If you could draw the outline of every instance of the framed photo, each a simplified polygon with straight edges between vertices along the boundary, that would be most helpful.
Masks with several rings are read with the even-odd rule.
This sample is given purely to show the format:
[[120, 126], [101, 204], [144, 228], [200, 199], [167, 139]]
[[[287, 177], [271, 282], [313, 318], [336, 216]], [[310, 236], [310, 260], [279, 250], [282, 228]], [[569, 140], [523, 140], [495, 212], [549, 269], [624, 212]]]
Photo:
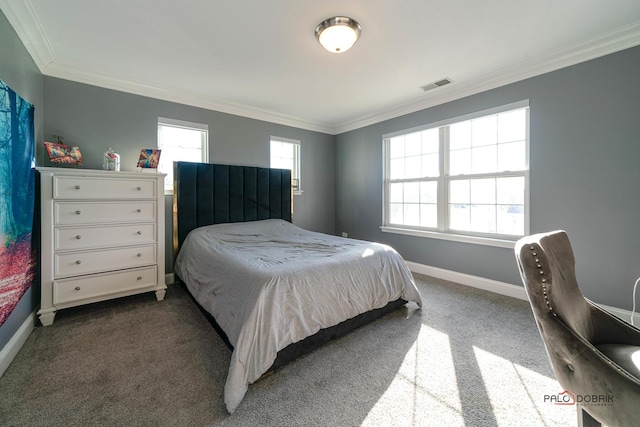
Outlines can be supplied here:
[[140, 155], [138, 162], [137, 167], [144, 169], [156, 169], [158, 168], [161, 151], [160, 149], [142, 149]]
[[82, 165], [83, 163], [82, 155], [78, 146], [71, 146], [61, 143], [44, 142], [45, 147], [50, 160], [53, 164], [65, 164]]

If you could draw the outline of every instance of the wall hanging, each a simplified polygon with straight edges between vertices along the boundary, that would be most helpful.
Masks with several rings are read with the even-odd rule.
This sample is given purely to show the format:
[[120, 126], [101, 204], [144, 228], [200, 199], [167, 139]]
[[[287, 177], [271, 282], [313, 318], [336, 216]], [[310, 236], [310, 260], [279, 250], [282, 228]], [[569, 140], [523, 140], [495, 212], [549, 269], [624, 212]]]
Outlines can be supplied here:
[[34, 212], [35, 182], [34, 127], [34, 107], [18, 95], [0, 80], [0, 326], [4, 323], [19, 301], [32, 284], [35, 273], [35, 253], [32, 238], [32, 229]]

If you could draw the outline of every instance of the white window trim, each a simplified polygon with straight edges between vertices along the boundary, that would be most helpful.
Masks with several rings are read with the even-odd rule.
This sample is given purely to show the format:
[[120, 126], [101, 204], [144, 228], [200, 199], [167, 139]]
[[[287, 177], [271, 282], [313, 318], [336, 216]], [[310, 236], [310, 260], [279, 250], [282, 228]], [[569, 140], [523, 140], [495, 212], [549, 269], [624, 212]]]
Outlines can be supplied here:
[[[199, 130], [205, 133], [201, 145], [201, 156], [202, 162], [206, 163], [209, 162], [209, 135], [208, 137], [209, 128], [207, 124], [198, 123], [162, 117], [158, 117], [157, 125], [158, 139], [159, 141], [160, 126], [167, 126]], [[164, 195], [173, 195], [173, 187], [167, 188], [165, 182]]]
[[[483, 235], [475, 235], [471, 232], [463, 234], [459, 234], [452, 231], [446, 231], [439, 221], [439, 226], [438, 230], [413, 228], [394, 225], [386, 225], [388, 190], [387, 182], [388, 170], [387, 158], [388, 154], [386, 140], [396, 136], [403, 135], [424, 130], [448, 125], [490, 115], [517, 109], [529, 107], [529, 99], [459, 116], [382, 135], [383, 156], [382, 165], [384, 174], [383, 179], [383, 194], [382, 203], [383, 225], [379, 227], [382, 232], [466, 243], [513, 249], [516, 241], [522, 236], [503, 236], [498, 234], [494, 237]], [[524, 223], [524, 235], [528, 235], [530, 231], [530, 163], [529, 159], [530, 151], [530, 115], [527, 114], [525, 149], [525, 166]], [[446, 202], [444, 192], [439, 192], [438, 208], [439, 212], [439, 218], [442, 218], [440, 210], [444, 210], [444, 223], [448, 222], [448, 217], [446, 213]], [[447, 155], [442, 143], [440, 148], [444, 154], [440, 156], [441, 166], [441, 173], [438, 181], [445, 180], [444, 158]]]
[[437, 239], [458, 242], [513, 249], [515, 246], [515, 240], [508, 240], [496, 238], [492, 238], [481, 236], [464, 235], [437, 231], [409, 229], [392, 226], [379, 226], [380, 230], [384, 232], [404, 235]]
[[270, 142], [274, 141], [292, 144], [296, 147], [294, 155], [294, 167], [296, 170], [296, 176], [299, 181], [298, 188], [300, 189], [292, 191], [294, 195], [302, 195], [303, 193], [302, 187], [301, 170], [301, 165], [300, 167], [301, 159], [301, 144], [300, 140], [298, 140], [276, 136], [270, 135]]
[[158, 117], [158, 125], [165, 125], [170, 126], [187, 128], [200, 130], [208, 132], [208, 125], [199, 123], [185, 121], [183, 120], [172, 119], [170, 118]]

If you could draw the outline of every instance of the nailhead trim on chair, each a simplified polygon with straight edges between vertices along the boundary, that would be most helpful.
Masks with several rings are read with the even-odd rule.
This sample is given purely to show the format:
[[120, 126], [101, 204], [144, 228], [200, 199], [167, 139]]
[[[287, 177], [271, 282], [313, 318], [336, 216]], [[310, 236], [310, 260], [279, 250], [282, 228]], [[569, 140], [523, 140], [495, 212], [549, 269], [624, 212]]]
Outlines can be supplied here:
[[549, 311], [555, 316], [557, 315], [553, 310], [549, 301], [548, 296], [546, 284], [547, 282], [544, 271], [540, 263], [540, 259], [537, 256], [536, 248], [531, 244], [530, 249], [535, 260], [537, 268], [539, 269], [539, 273], [543, 276], [541, 280], [542, 284], [543, 295], [547, 306]]

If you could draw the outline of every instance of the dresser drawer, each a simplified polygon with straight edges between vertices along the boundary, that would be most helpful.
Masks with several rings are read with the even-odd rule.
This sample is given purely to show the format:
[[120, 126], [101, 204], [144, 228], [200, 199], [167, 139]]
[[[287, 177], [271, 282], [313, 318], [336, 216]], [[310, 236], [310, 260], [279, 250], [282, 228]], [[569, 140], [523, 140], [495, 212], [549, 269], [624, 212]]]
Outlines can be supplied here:
[[153, 287], [157, 281], [157, 270], [154, 265], [153, 267], [138, 268], [106, 274], [99, 274], [68, 279], [57, 280], [53, 282], [53, 304], [62, 304], [85, 299], [89, 299], [131, 290], [148, 287]]
[[157, 211], [155, 202], [151, 201], [132, 201], [130, 202], [54, 202], [54, 223], [56, 226], [61, 225], [70, 225], [125, 222], [129, 223], [134, 222], [151, 222], [156, 220], [156, 215]]
[[103, 248], [115, 246], [148, 244], [156, 242], [156, 223], [141, 223], [130, 225], [102, 226], [98, 227], [94, 226], [59, 228], [54, 228], [54, 247], [56, 251], [61, 250], [73, 250], [95, 248]]
[[98, 178], [94, 177], [78, 176], [53, 176], [53, 199], [125, 199], [156, 198], [157, 193], [156, 180], [152, 179], [147, 180], [137, 179], [102, 177]]
[[148, 245], [146, 246], [140, 246], [101, 250], [65, 253], [54, 253], [54, 278], [74, 276], [85, 274], [109, 271], [142, 266], [156, 263], [156, 245]]

